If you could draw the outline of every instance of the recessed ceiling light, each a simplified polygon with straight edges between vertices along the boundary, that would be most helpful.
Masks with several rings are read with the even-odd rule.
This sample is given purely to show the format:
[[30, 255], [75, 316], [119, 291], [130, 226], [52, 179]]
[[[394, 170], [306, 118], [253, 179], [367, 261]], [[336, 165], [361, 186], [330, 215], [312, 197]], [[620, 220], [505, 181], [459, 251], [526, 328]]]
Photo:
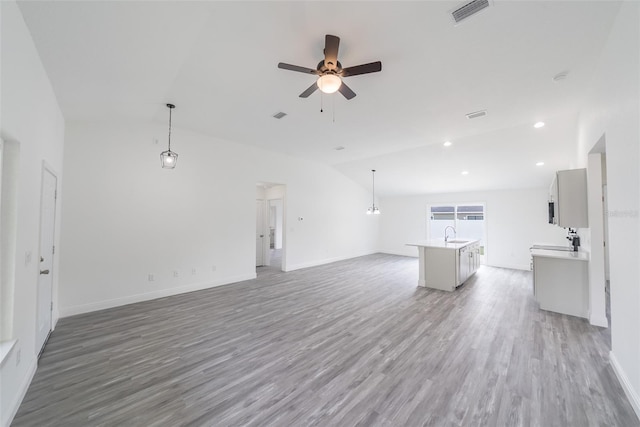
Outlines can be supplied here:
[[446, 147], [448, 147], [452, 145], [452, 142], [451, 141], [447, 141], [442, 144]]
[[543, 166], [545, 163], [541, 161], [539, 162], [538, 163], [537, 161], [536, 166]]
[[467, 175], [470, 173], [467, 171], [462, 171], [461, 174], [463, 175]]
[[545, 123], [543, 122], [538, 122], [534, 124], [535, 129], [536, 128], [540, 128], [545, 126]]

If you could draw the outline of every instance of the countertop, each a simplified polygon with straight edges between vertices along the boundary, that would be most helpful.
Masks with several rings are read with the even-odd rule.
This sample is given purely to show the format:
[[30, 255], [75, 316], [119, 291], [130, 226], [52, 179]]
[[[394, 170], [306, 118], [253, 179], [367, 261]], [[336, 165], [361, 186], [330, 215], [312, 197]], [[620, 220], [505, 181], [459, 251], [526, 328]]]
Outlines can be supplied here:
[[588, 261], [589, 257], [588, 253], [580, 251], [576, 252], [570, 251], [552, 250], [538, 249], [531, 249], [531, 254], [534, 258], [535, 256], [542, 257], [564, 259], [580, 261]]
[[454, 240], [465, 240], [465, 243], [450, 243], [443, 240], [436, 239], [428, 240], [423, 240], [405, 244], [408, 246], [427, 247], [436, 248], [455, 249], [459, 249], [470, 245], [479, 242], [479, 240], [474, 239], [457, 238], [453, 239]]

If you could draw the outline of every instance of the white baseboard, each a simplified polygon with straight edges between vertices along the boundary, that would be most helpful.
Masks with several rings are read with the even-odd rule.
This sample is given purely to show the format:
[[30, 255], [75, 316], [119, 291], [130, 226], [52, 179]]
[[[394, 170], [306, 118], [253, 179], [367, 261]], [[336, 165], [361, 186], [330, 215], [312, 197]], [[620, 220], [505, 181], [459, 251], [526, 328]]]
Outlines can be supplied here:
[[146, 293], [132, 295], [124, 297], [80, 305], [60, 308], [60, 317], [64, 317], [96, 311], [151, 300], [179, 294], [202, 290], [219, 286], [228, 285], [247, 280], [256, 279], [256, 272], [224, 278], [213, 282], [197, 283], [179, 287], [164, 289]]
[[411, 251], [411, 253], [404, 252], [400, 251], [388, 251], [384, 250], [378, 252], [381, 253], [392, 255], [402, 256], [414, 258], [419, 258], [419, 254], [415, 247], [413, 249], [416, 251]]
[[590, 316], [589, 321], [591, 325], [600, 327], [607, 328], [609, 327], [608, 320], [604, 315], [597, 316], [593, 315], [595, 316]]
[[499, 264], [487, 263], [483, 265], [486, 265], [492, 267], [511, 269], [528, 271], [532, 271], [529, 264], [524, 265], [516, 264]]
[[9, 411], [8, 418], [2, 418], [2, 427], [9, 427], [14, 418], [17, 413], [20, 406], [26, 394], [34, 376], [36, 371], [37, 365], [37, 360], [34, 356], [32, 359], [25, 379], [18, 390], [10, 407]]
[[612, 350], [609, 354], [610, 363], [628, 399], [638, 418], [640, 418], [640, 399], [637, 393], [633, 388], [629, 381], [629, 379], [617, 360]]
[[374, 254], [379, 252], [375, 251], [371, 252], [362, 253], [357, 255], [341, 257], [328, 258], [326, 259], [308, 262], [295, 264], [291, 266], [287, 265], [286, 271], [292, 271], [300, 269], [318, 266], [328, 264], [335, 262], [342, 261], [359, 257]]

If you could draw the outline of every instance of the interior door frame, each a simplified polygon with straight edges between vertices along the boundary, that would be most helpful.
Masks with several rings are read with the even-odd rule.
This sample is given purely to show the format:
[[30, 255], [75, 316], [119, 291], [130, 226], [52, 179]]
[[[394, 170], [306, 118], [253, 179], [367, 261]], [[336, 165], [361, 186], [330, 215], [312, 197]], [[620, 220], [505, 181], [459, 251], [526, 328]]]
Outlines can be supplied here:
[[[272, 201], [281, 201], [281, 231], [280, 229], [281, 237], [281, 265], [277, 266], [283, 271], [287, 271], [285, 269], [285, 258], [284, 254], [285, 248], [285, 216], [285, 205], [284, 194], [280, 197], [269, 199], [268, 197], [266, 200], [266, 208], [268, 213], [267, 222], [267, 229], [271, 221], [271, 209], [270, 209]], [[270, 246], [268, 243], [267, 247], [270, 254]], [[269, 258], [269, 266], [270, 264], [270, 255]]]
[[[256, 261], [256, 268], [263, 266], [269, 266], [269, 258], [267, 255], [268, 251], [265, 250], [265, 244], [268, 244], [268, 239], [265, 238], [266, 222], [267, 221], [266, 217], [267, 213], [266, 206], [267, 206], [266, 199], [260, 199], [256, 198], [256, 203], [261, 205], [261, 222], [260, 226], [261, 230], [258, 230], [258, 218], [256, 218], [256, 236], [261, 233], [262, 245], [261, 251], [262, 255], [262, 264], [258, 266]], [[257, 244], [256, 242], [256, 254], [257, 252]], [[258, 207], [255, 211], [258, 212]]]
[[36, 284], [36, 347], [39, 357], [45, 347], [51, 333], [55, 328], [54, 304], [55, 296], [55, 262], [56, 260], [55, 243], [58, 201], [57, 199], [58, 185], [59, 178], [57, 173], [53, 167], [43, 160], [41, 172], [41, 186], [39, 219], [38, 248], [37, 258], [35, 263], [38, 267], [38, 274], [40, 268], [39, 261], [43, 251], [42, 244], [44, 230], [42, 226], [44, 213], [43, 211], [45, 196], [45, 174], [48, 173], [54, 178], [55, 182], [53, 211], [52, 238], [53, 247], [51, 263], [51, 285], [49, 306], [51, 307], [49, 311], [50, 321], [49, 330], [47, 336], [41, 344], [39, 341], [39, 322], [41, 313], [39, 312], [40, 306], [41, 291], [39, 274]]

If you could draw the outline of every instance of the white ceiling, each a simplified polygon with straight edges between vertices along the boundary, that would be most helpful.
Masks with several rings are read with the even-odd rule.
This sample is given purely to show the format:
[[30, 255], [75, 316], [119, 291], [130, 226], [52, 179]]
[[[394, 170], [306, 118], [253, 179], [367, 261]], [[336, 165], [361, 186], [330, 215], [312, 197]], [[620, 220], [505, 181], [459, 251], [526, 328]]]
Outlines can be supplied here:
[[[19, 3], [67, 120], [146, 121], [167, 122], [166, 102], [175, 103], [174, 125], [242, 143], [328, 163], [369, 189], [372, 168], [376, 168], [376, 191], [382, 195], [411, 194], [547, 186], [553, 170], [570, 167], [575, 154], [576, 117], [589, 81], [620, 4], [612, 1], [494, 1], [490, 8], [455, 27], [448, 12], [464, 2], [352, 2], [249, 2], [187, 1], [141, 2], [25, 1]], [[305, 100], [297, 96], [313, 82], [313, 76], [277, 69], [278, 61], [314, 68], [323, 57], [324, 34], [341, 36], [339, 59], [344, 67], [381, 60], [383, 72], [345, 78], [358, 97], [348, 101], [339, 94], [323, 96], [325, 113], [320, 113], [320, 91]], [[176, 140], [174, 148], [183, 156], [198, 155]], [[464, 114], [486, 108], [489, 114], [469, 121]], [[551, 78], [561, 71], [569, 71], [567, 79], [558, 83]], [[531, 127], [539, 119], [548, 124], [542, 130]], [[281, 110], [289, 115], [278, 121], [271, 116]], [[441, 145], [446, 139], [454, 143], [447, 149]], [[535, 167], [536, 161], [545, 161], [545, 167]]]

